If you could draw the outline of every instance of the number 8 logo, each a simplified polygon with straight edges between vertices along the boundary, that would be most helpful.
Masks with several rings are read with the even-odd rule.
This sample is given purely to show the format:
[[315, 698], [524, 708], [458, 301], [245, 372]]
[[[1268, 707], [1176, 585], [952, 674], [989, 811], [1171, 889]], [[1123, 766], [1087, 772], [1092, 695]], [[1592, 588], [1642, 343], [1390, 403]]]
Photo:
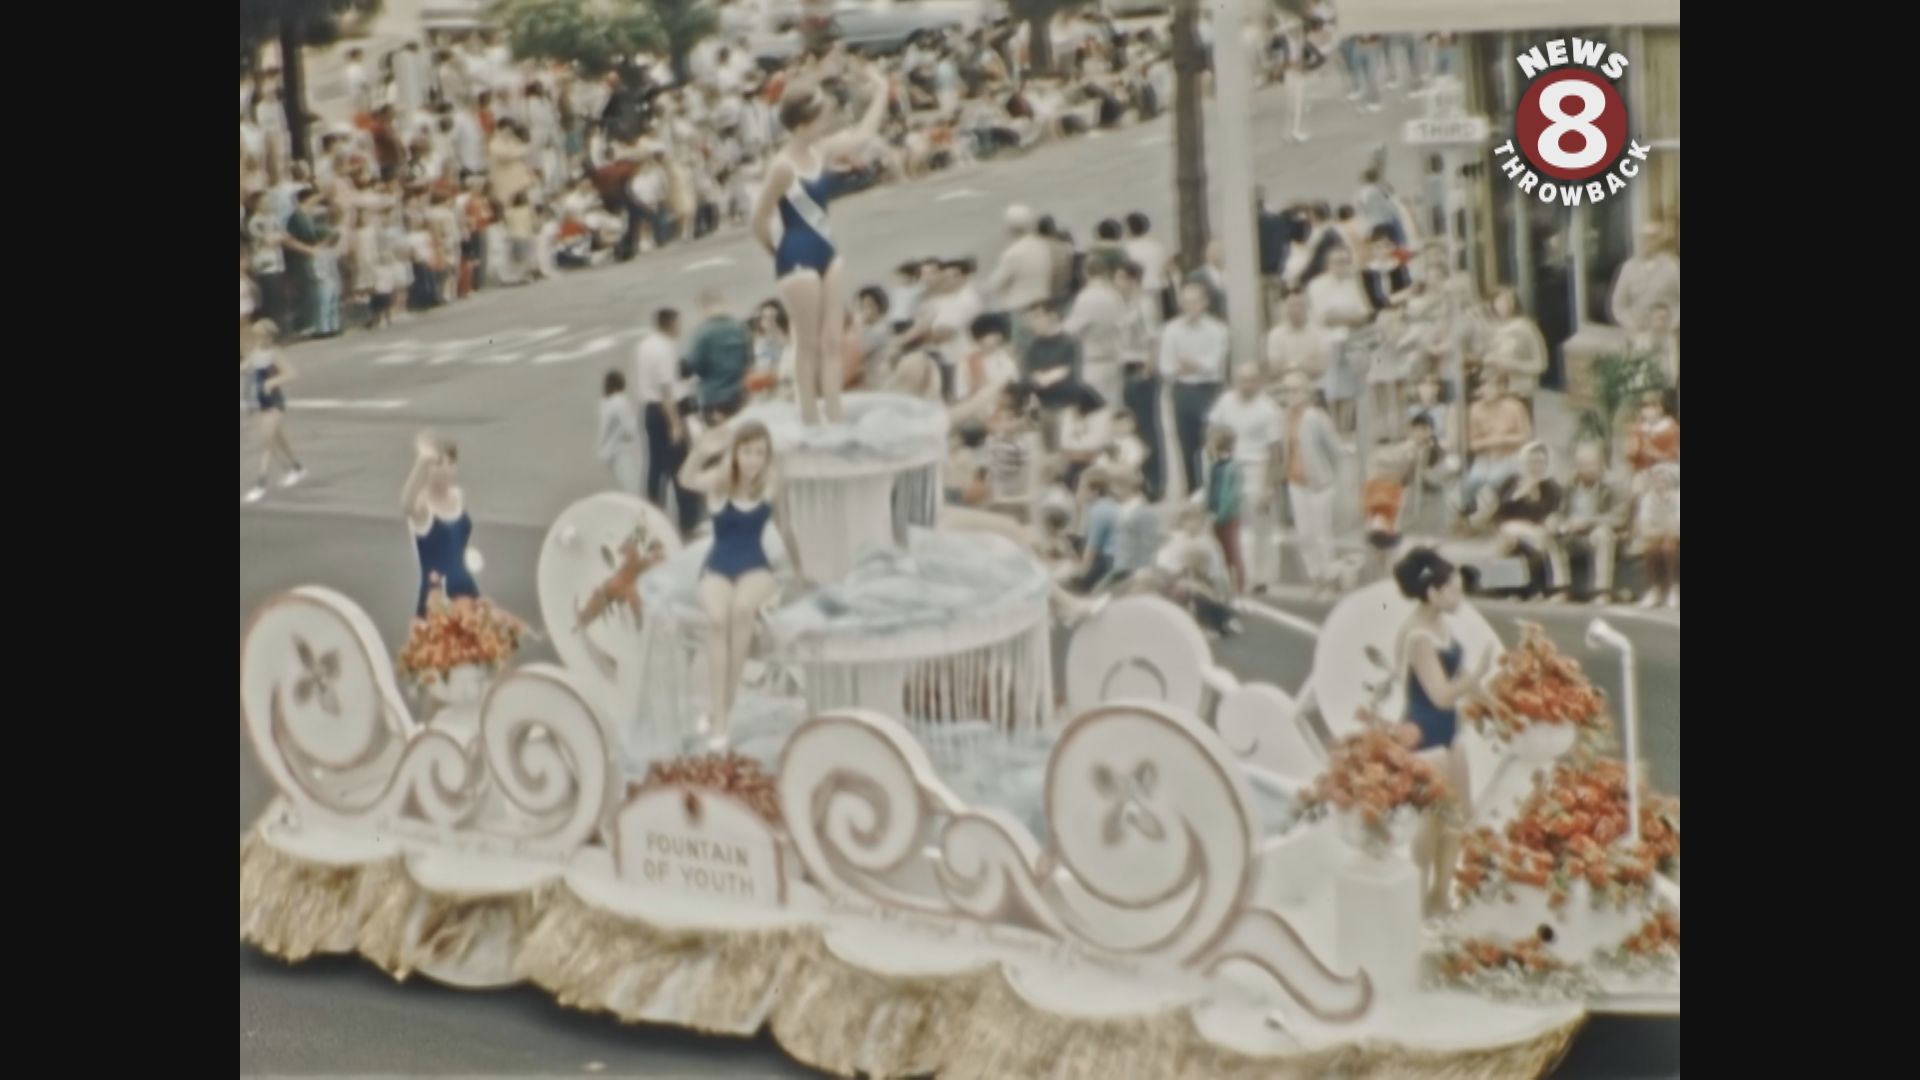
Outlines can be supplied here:
[[1516, 112], [1516, 144], [1545, 177], [1566, 181], [1585, 181], [1609, 166], [1626, 144], [1627, 121], [1624, 103], [1614, 87], [1596, 74], [1583, 70], [1563, 70], [1537, 79], [1523, 95]]
[[[1587, 168], [1606, 159], [1609, 143], [1604, 133], [1590, 123], [1605, 114], [1607, 102], [1603, 92], [1592, 84], [1566, 79], [1554, 84], [1543, 93], [1540, 100], [1541, 111], [1552, 121], [1536, 140], [1535, 148], [1540, 160], [1561, 169], [1574, 170]], [[1568, 153], [1562, 149], [1562, 136], [1576, 132], [1584, 143], [1578, 152]], [[1577, 99], [1581, 110], [1577, 113], [1566, 112], [1568, 99]]]

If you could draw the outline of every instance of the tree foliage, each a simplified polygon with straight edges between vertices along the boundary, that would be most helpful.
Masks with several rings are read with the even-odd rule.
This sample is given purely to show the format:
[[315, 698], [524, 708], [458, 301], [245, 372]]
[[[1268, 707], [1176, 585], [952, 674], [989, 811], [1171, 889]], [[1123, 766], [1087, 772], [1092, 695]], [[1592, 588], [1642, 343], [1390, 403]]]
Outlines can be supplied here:
[[295, 39], [306, 46], [325, 46], [338, 41], [344, 23], [351, 17], [369, 18], [380, 10], [382, 0], [240, 0], [239, 9], [241, 71], [251, 70], [261, 48], [267, 41], [281, 39], [284, 29], [296, 29]]
[[496, 0], [491, 14], [507, 32], [516, 58], [564, 61], [576, 65], [584, 74], [599, 75], [617, 69], [624, 58], [640, 53], [664, 50], [672, 58], [676, 71], [684, 77], [686, 59], [695, 45], [719, 29], [719, 17], [709, 0]]
[[1034, 73], [1049, 74], [1053, 68], [1051, 33], [1051, 22], [1056, 16], [1088, 5], [1092, 0], [1007, 0], [1007, 9], [1011, 18], [1029, 23], [1029, 65]]

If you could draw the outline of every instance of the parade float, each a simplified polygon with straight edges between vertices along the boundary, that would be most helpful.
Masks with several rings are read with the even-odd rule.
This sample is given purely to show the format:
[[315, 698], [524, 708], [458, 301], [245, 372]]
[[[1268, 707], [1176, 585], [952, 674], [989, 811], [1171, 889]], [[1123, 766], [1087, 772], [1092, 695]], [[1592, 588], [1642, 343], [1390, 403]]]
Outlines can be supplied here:
[[[735, 1036], [767, 1028], [796, 1060], [843, 1076], [1535, 1076], [1551, 1069], [1591, 1010], [1678, 1013], [1678, 809], [1639, 787], [1631, 687], [1624, 694], [1625, 763], [1604, 755], [1598, 714], [1564, 721], [1589, 739], [1523, 738], [1529, 687], [1579, 677], [1528, 636], [1497, 715], [1470, 732], [1474, 778], [1451, 913], [1423, 919], [1410, 849], [1415, 831], [1458, 801], [1371, 718], [1397, 715], [1393, 633], [1408, 605], [1388, 583], [1349, 595], [1320, 630], [1311, 677], [1297, 694], [1236, 678], [1213, 664], [1206, 638], [1181, 610], [1152, 596], [1121, 598], [1073, 629], [1057, 676], [1044, 570], [1004, 537], [942, 528], [929, 454], [944, 423], [880, 396], [851, 398], [845, 430], [767, 423], [796, 484], [798, 544], [819, 586], [783, 592], [765, 611], [727, 754], [690, 753], [700, 701], [698, 607], [685, 600], [702, 541], [684, 545], [657, 510], [624, 495], [597, 495], [566, 509], [548, 535], [537, 570], [543, 628], [562, 664], [505, 665], [520, 640], [499, 612], [463, 616], [490, 645], [476, 654], [412, 650], [406, 669], [459, 671], [409, 697], [374, 623], [351, 599], [319, 586], [294, 589], [262, 604], [242, 635], [241, 722], [278, 796], [241, 841], [241, 940], [286, 961], [353, 952], [393, 974], [477, 989], [531, 982], [573, 1008]], [[1463, 606], [1452, 629], [1471, 651], [1500, 645], [1487, 620]]]

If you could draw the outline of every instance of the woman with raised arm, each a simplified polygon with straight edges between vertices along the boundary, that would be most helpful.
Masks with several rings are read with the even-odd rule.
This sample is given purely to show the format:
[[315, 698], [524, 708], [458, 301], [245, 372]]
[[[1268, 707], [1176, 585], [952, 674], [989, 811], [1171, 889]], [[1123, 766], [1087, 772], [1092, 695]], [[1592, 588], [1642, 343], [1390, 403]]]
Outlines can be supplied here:
[[804, 579], [798, 545], [792, 534], [768, 429], [757, 421], [744, 420], [730, 426], [711, 429], [695, 446], [678, 476], [682, 489], [707, 495], [712, 522], [712, 543], [699, 582], [700, 598], [708, 620], [707, 656], [710, 680], [709, 711], [704, 729], [710, 751], [726, 750], [730, 717], [762, 607], [774, 596], [777, 586], [762, 540], [769, 521], [776, 527], [795, 572]]
[[439, 439], [430, 432], [421, 432], [415, 440], [416, 459], [403, 488], [400, 503], [413, 537], [420, 573], [415, 616], [426, 617], [429, 597], [436, 586], [443, 587], [449, 599], [481, 595], [470, 565], [468, 548], [473, 526], [464, 503], [464, 493], [458, 482], [458, 448], [453, 442]]
[[[826, 208], [837, 176], [828, 169], [832, 161], [861, 151], [875, 138], [886, 115], [892, 88], [886, 75], [869, 68], [871, 100], [858, 126], [828, 137], [833, 99], [811, 81], [788, 87], [782, 98], [778, 116], [789, 137], [785, 147], [773, 158], [753, 216], [753, 235], [774, 259], [779, 293], [790, 319], [796, 350], [796, 380], [799, 410], [804, 424], [833, 423], [842, 421], [843, 314], [847, 301], [844, 264], [832, 244]], [[777, 239], [772, 225], [777, 213], [781, 227]]]

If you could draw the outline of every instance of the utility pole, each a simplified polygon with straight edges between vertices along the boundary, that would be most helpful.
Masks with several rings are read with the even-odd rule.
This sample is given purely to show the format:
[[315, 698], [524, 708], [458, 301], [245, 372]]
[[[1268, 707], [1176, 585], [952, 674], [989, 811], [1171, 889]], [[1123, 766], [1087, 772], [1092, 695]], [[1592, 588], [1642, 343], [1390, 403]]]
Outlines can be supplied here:
[[1264, 296], [1258, 265], [1258, 223], [1255, 211], [1255, 186], [1251, 156], [1253, 79], [1245, 35], [1245, 0], [1208, 0], [1213, 15], [1214, 61], [1216, 75], [1215, 116], [1218, 129], [1212, 137], [1219, 156], [1221, 203], [1216, 234], [1221, 239], [1226, 262], [1227, 310], [1231, 340], [1231, 363], [1238, 364], [1261, 362], [1261, 336], [1265, 319]]

